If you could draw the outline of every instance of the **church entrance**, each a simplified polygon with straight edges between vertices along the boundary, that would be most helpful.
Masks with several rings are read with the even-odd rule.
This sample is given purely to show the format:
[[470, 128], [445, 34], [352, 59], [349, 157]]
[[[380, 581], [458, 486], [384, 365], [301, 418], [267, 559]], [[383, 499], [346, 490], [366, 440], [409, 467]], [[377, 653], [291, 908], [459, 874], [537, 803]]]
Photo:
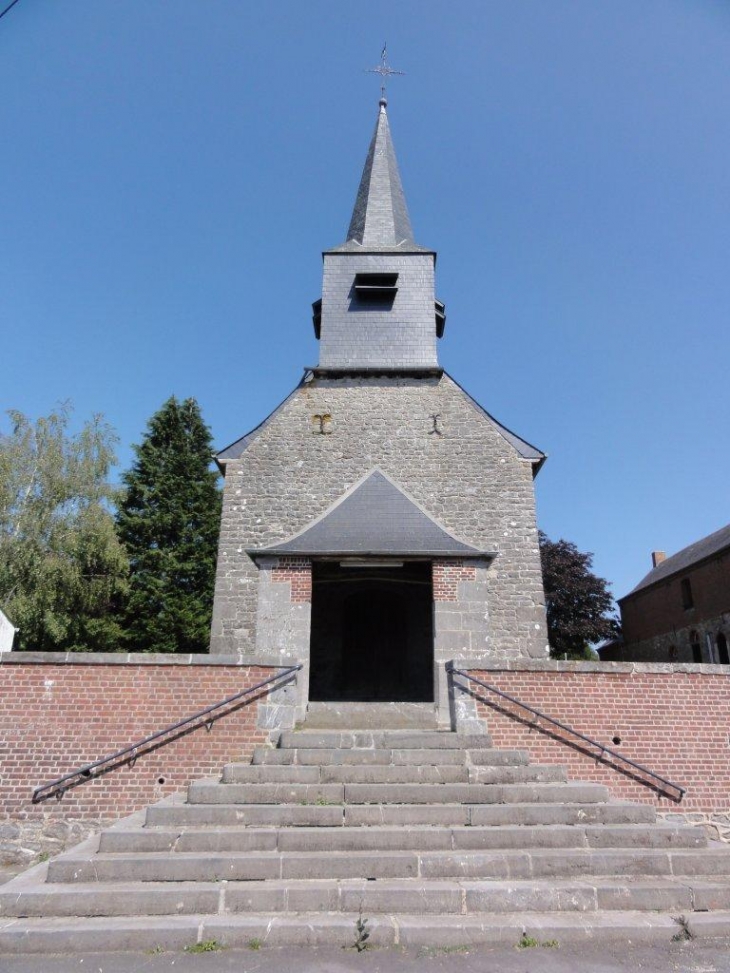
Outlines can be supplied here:
[[314, 701], [433, 701], [433, 600], [430, 562], [400, 562], [394, 560], [372, 562], [313, 562], [313, 573], [310, 656], [310, 699]]

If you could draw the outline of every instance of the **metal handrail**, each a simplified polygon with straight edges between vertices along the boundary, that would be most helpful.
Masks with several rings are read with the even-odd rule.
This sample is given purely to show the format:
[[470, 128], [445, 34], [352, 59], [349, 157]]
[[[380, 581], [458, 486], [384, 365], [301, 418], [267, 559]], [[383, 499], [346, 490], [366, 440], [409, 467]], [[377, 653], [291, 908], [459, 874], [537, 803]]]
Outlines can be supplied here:
[[[228, 705], [257, 692], [272, 683], [291, 676], [295, 672], [302, 669], [302, 664], [296, 664], [281, 671], [256, 684], [233, 695], [217, 703], [213, 704], [130, 745], [91, 763], [82, 766], [45, 784], [39, 785], [33, 790], [32, 803], [37, 804], [53, 796], [60, 800], [66, 791], [96, 778], [122, 764], [128, 763], [133, 766], [143, 747], [196, 721], [208, 716], [209, 718], [187, 732], [191, 732], [204, 726], [210, 731], [215, 721], [231, 711], [214, 712]], [[158, 744], [158, 748], [172, 742], [171, 739]], [[121, 760], [128, 755], [128, 760]]]
[[[459, 675], [531, 713], [536, 717], [553, 725], [594, 747], [598, 748], [602, 752], [595, 757], [602, 760], [607, 753], [613, 758], [625, 763], [646, 776], [678, 792], [680, 796], [677, 802], [681, 801], [687, 789], [667, 779], [595, 740], [575, 730], [571, 727], [504, 692], [496, 687], [486, 683], [466, 671], [458, 669], [448, 663], [445, 670], [449, 673]], [[645, 782], [649, 786], [657, 786]], [[567, 745], [570, 741], [564, 741]]]

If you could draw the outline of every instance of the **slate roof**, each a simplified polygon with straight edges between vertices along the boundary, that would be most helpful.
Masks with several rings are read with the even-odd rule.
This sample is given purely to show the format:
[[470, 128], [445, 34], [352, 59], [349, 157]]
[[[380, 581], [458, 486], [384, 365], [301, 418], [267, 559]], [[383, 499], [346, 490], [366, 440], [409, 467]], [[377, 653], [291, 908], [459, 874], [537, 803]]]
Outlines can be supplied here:
[[311, 373], [307, 370], [302, 380], [290, 393], [264, 420], [251, 430], [222, 450], [214, 455], [215, 461], [220, 465], [231, 459], [238, 459], [265, 428], [296, 394]]
[[287, 541], [248, 553], [255, 555], [369, 555], [494, 557], [496, 552], [485, 552], [457, 539], [440, 525], [382, 471], [374, 469], [309, 526]]
[[392, 140], [384, 101], [381, 100], [377, 123], [363, 171], [347, 236], [347, 242], [329, 252], [351, 251], [384, 252], [433, 252], [415, 243]]
[[667, 578], [677, 573], [685, 571], [699, 562], [721, 551], [726, 548], [730, 548], [730, 524], [688, 546], [672, 556], [667, 558], [649, 572], [629, 594], [630, 595]]
[[535, 473], [537, 473], [547, 458], [547, 454], [520, 437], [498, 421], [453, 378], [449, 373], [445, 373], [452, 382], [456, 385], [478, 412], [482, 414], [497, 428], [500, 433], [515, 449], [521, 457], [527, 459], [536, 464]]

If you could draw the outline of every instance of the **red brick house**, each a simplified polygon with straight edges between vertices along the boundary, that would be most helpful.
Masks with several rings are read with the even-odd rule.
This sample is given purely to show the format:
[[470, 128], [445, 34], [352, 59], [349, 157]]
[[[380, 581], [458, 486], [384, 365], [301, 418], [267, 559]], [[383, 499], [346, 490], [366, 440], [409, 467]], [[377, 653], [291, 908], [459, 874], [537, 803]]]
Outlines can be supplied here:
[[621, 612], [624, 645], [613, 644], [600, 651], [601, 658], [607, 660], [686, 662], [730, 664], [729, 648], [730, 636], [730, 524], [667, 558], [663, 552], [652, 553], [653, 568], [630, 593], [618, 600]]

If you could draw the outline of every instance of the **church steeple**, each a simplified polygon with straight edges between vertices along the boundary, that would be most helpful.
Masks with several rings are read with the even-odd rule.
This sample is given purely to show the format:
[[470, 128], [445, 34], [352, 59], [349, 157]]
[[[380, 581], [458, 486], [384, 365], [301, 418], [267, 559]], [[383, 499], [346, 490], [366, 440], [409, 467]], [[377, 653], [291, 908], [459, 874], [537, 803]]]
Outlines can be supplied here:
[[324, 253], [323, 298], [314, 305], [315, 332], [321, 340], [319, 369], [330, 371], [439, 371], [435, 339], [442, 336], [444, 319], [443, 305], [435, 300], [434, 287], [435, 252], [415, 243], [390, 131], [384, 96], [380, 101], [377, 121], [360, 182], [346, 242]]
[[347, 241], [354, 241], [366, 248], [397, 248], [414, 243], [412, 230], [389, 126], [385, 98], [380, 100], [380, 108], [375, 129], [364, 168], [347, 236]]

